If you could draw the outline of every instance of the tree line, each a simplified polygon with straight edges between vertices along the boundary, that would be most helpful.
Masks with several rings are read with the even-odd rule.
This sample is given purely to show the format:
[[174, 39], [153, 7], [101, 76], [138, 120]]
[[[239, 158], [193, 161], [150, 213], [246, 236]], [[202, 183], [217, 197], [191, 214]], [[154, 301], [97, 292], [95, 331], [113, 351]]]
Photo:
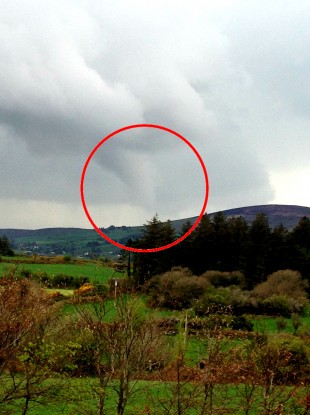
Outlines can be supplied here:
[[[224, 272], [239, 271], [244, 274], [247, 286], [250, 289], [265, 280], [268, 275], [278, 270], [292, 269], [300, 272], [304, 278], [310, 280], [310, 220], [306, 217], [301, 218], [298, 224], [291, 230], [286, 229], [283, 224], [271, 229], [267, 216], [263, 213], [258, 213], [250, 225], [241, 217], [226, 218], [222, 212], [217, 212], [212, 219], [208, 216], [204, 215], [198, 227], [183, 241], [176, 246], [166, 250], [149, 254], [141, 253], [135, 253], [131, 258], [133, 278], [137, 286], [141, 286], [152, 277], [163, 273], [176, 266], [186, 267], [192, 271], [194, 275], [200, 275], [209, 270], [215, 270]], [[161, 222], [157, 215], [145, 225], [143, 235], [134, 241], [130, 240], [127, 245], [138, 248], [154, 248], [168, 244], [180, 237], [176, 233], [170, 221]], [[192, 227], [189, 222], [183, 226], [181, 236]], [[123, 255], [128, 257], [128, 252]]]

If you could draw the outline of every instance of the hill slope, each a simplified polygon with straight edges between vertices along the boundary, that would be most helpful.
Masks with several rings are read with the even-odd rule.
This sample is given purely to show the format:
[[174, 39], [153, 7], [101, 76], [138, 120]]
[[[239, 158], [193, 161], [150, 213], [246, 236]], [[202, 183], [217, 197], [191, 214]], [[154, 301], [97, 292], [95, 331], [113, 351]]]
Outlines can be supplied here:
[[[14, 249], [25, 252], [29, 254], [35, 253], [45, 255], [61, 255], [68, 254], [76, 256], [89, 256], [96, 255], [114, 256], [119, 253], [119, 249], [113, 245], [110, 244], [98, 235], [96, 231], [92, 229], [70, 228], [48, 228], [44, 229], [33, 230], [13, 229], [0, 229], [0, 235], [7, 235], [11, 242]], [[270, 225], [272, 228], [282, 223], [286, 228], [291, 229], [298, 223], [301, 218], [305, 216], [310, 218], [310, 208], [290, 205], [259, 205], [253, 206], [236, 208], [223, 211], [227, 218], [241, 216], [245, 218], [248, 223], [251, 223], [257, 213], [262, 212], [268, 216]], [[143, 226], [132, 227], [120, 226], [122, 227], [109, 226], [111, 227], [102, 229], [110, 238], [122, 244], [126, 244], [128, 239], [134, 239], [140, 235]], [[180, 233], [183, 225], [189, 220], [193, 224], [197, 217], [183, 219], [172, 221], [172, 223], [178, 233]], [[216, 212], [209, 214], [212, 219]]]

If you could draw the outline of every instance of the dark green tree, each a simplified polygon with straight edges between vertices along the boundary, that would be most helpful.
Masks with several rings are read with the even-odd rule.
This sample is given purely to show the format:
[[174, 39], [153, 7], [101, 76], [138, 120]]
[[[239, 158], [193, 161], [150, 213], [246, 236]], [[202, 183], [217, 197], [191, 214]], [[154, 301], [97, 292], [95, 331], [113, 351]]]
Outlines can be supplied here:
[[230, 271], [231, 269], [230, 257], [231, 253], [231, 236], [229, 226], [225, 216], [223, 212], [217, 212], [214, 216], [212, 221], [213, 225], [213, 240], [212, 246], [208, 249], [211, 249], [210, 253], [212, 253], [211, 260], [211, 268], [215, 270], [224, 271]]
[[289, 239], [289, 231], [281, 224], [274, 228], [271, 233], [270, 238], [269, 250], [268, 261], [268, 274], [272, 273], [276, 271], [290, 268], [289, 258], [290, 254]]
[[295, 270], [298, 270], [303, 276], [308, 278], [310, 283], [310, 219], [304, 216], [293, 230], [290, 235], [290, 267]]
[[248, 282], [250, 288], [261, 282], [266, 278], [268, 270], [267, 269], [267, 264], [269, 252], [270, 240], [270, 236], [271, 232], [270, 230], [268, 217], [263, 213], [258, 213], [255, 217], [250, 228], [249, 233], [249, 242], [247, 252], [247, 266], [246, 275]]
[[246, 262], [247, 258], [246, 256], [246, 252], [249, 242], [249, 227], [246, 221], [243, 217], [237, 217], [229, 219], [228, 223], [230, 234], [230, 255], [229, 259], [230, 263], [230, 270], [236, 270], [240, 271], [244, 273], [246, 269]]
[[[133, 276], [136, 287], [143, 285], [145, 281], [149, 280], [152, 276], [160, 274], [169, 270], [176, 264], [176, 249], [173, 247], [162, 251], [146, 253], [135, 253], [133, 257]], [[132, 242], [132, 246], [136, 248], [147, 249], [159, 248], [160, 247], [165, 246], [171, 243], [176, 239], [176, 235], [171, 223], [171, 221], [163, 222], [160, 221], [156, 214], [148, 223], [144, 225], [144, 229], [142, 237]]]
[[195, 275], [200, 275], [207, 270], [211, 268], [213, 261], [213, 252], [214, 230], [213, 224], [206, 213], [202, 218], [202, 219], [195, 231], [193, 236], [192, 251], [192, 262], [189, 267]]
[[7, 236], [3, 235], [5, 236], [0, 237], [0, 255], [13, 256], [14, 254], [13, 250], [11, 249], [9, 241], [7, 237]]
[[[177, 245], [175, 250], [176, 252], [176, 265], [178, 265], [182, 267], [185, 267], [192, 268], [193, 264], [193, 251], [192, 253], [194, 237], [195, 232], [193, 232], [188, 236], [181, 242]], [[192, 226], [191, 222], [187, 221], [182, 227], [180, 237], [190, 230]]]

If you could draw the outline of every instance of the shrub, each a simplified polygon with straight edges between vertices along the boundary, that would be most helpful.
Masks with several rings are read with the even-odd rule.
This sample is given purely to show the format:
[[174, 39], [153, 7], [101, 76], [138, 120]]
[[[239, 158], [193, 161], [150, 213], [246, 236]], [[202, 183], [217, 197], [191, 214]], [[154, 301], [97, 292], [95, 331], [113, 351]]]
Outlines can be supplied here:
[[53, 277], [52, 284], [53, 287], [72, 287], [73, 285], [74, 277], [66, 275], [67, 274], [58, 274]]
[[201, 316], [209, 314], [211, 312], [217, 312], [221, 307], [225, 308], [230, 305], [230, 290], [227, 288], [214, 288], [209, 286], [202, 297], [194, 304], [194, 310], [196, 314]]
[[94, 286], [90, 283], [86, 283], [74, 291], [74, 294], [77, 295], [83, 296], [94, 295]]
[[20, 272], [21, 277], [26, 278], [30, 278], [32, 274], [30, 270], [23, 268]]
[[285, 366], [278, 374], [279, 381], [285, 379], [291, 383], [295, 383], [301, 380], [309, 379], [310, 372], [309, 367], [309, 363], [310, 363], [305, 344], [303, 340], [290, 336], [286, 336], [280, 340], [275, 338], [272, 343], [270, 341], [269, 347], [275, 350], [279, 350], [280, 354], [284, 355], [287, 354], [288, 358], [287, 362]]
[[193, 276], [187, 268], [176, 267], [163, 274], [152, 278], [145, 284], [144, 291], [150, 296], [149, 305], [154, 306], [166, 307], [173, 309], [179, 309], [190, 308], [202, 296], [209, 284], [204, 278]]
[[303, 280], [299, 272], [287, 269], [288, 270], [282, 270], [275, 272], [267, 277], [267, 281], [259, 284], [254, 288], [253, 292], [255, 296], [262, 299], [266, 299], [271, 297], [276, 296], [280, 297], [287, 296], [295, 300], [304, 302], [307, 298], [307, 294], [306, 289], [308, 285], [307, 281]]
[[262, 314], [275, 315], [290, 316], [291, 313], [303, 313], [308, 302], [302, 303], [297, 301], [287, 296], [274, 295], [270, 297], [259, 301], [258, 302], [258, 309], [260, 309]]
[[56, 302], [60, 301], [66, 298], [66, 296], [58, 291], [53, 291], [55, 292], [52, 292], [48, 294], [48, 298], [49, 298]]
[[276, 322], [278, 332], [285, 330], [287, 326], [287, 322], [282, 316], [278, 318], [277, 317]]
[[247, 317], [243, 316], [236, 316], [238, 317], [234, 317], [231, 323], [231, 328], [234, 330], [238, 330], [253, 331], [253, 323]]
[[64, 274], [58, 274], [53, 277], [49, 279], [49, 282], [52, 287], [59, 288], [65, 287], [68, 288], [78, 288], [84, 284], [89, 282], [89, 278], [87, 277], [75, 277]]
[[205, 278], [215, 287], [226, 287], [234, 285], [236, 286], [245, 287], [246, 283], [244, 275], [239, 271], [225, 272], [215, 271], [209, 270], [211, 271], [207, 271], [200, 276], [204, 278]]
[[297, 313], [292, 313], [291, 317], [292, 323], [294, 330], [294, 334], [296, 334], [300, 326], [301, 327], [302, 325], [302, 321], [300, 317]]

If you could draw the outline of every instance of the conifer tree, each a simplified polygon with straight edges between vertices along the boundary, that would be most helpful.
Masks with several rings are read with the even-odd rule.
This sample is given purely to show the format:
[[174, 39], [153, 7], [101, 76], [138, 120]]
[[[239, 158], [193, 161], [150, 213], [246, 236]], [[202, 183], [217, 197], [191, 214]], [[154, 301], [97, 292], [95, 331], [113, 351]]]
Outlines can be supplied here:
[[14, 255], [14, 253], [10, 246], [9, 240], [8, 240], [7, 236], [3, 235], [5, 236], [0, 237], [0, 255], [5, 255], [10, 256]]
[[258, 213], [255, 217], [250, 228], [249, 235], [249, 243], [247, 253], [247, 270], [246, 274], [249, 282], [249, 286], [252, 287], [258, 283], [262, 282], [265, 278], [267, 274], [267, 264], [269, 252], [270, 238], [270, 230], [268, 217], [263, 213]]
[[[144, 282], [151, 278], [152, 276], [160, 274], [171, 269], [171, 267], [175, 265], [176, 261], [176, 248], [169, 248], [160, 252], [142, 253], [135, 253], [133, 261], [133, 270], [135, 285], [139, 287], [144, 284]], [[176, 239], [176, 235], [170, 220], [166, 222], [161, 222], [156, 214], [153, 218], [144, 225], [144, 229], [142, 237], [133, 242], [132, 246], [136, 248], [147, 249], [158, 248], [170, 244]]]

